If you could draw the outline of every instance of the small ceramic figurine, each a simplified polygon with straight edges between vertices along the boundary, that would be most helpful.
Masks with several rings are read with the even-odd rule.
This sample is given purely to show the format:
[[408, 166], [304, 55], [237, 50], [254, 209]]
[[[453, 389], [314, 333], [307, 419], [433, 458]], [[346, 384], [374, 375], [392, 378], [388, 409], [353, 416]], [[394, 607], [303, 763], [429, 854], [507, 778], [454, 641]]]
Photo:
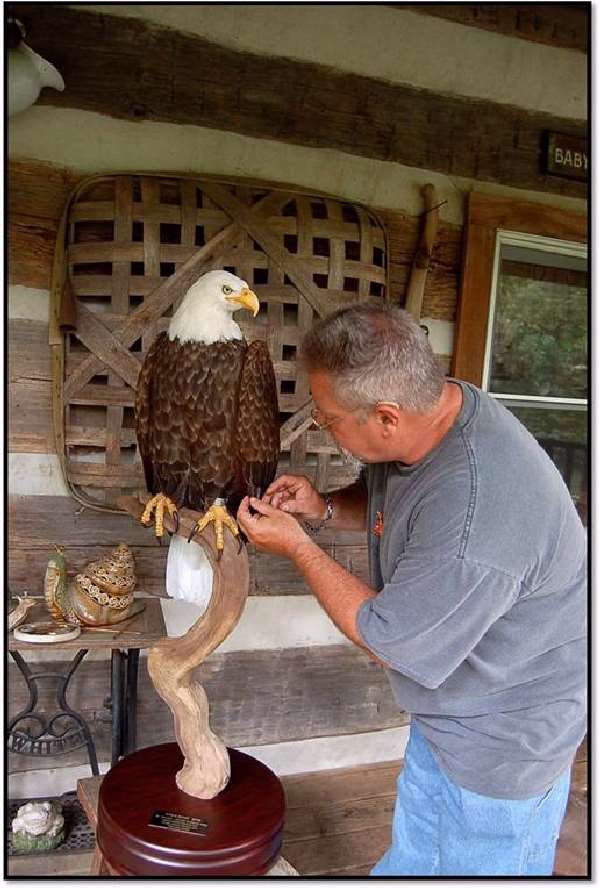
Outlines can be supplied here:
[[24, 591], [23, 595], [17, 596], [18, 603], [10, 613], [8, 619], [8, 629], [11, 631], [20, 625], [26, 620], [28, 611], [36, 604], [36, 600], [28, 597], [28, 593]]
[[59, 802], [46, 802], [30, 802], [18, 808], [17, 815], [12, 821], [12, 842], [14, 847], [19, 850], [36, 852], [48, 850], [55, 848], [64, 840], [64, 820]]
[[136, 580], [133, 554], [126, 544], [120, 544], [108, 557], [89, 564], [70, 581], [67, 575], [67, 566], [62, 550], [57, 546], [57, 553], [49, 560], [44, 585], [46, 603], [50, 612], [55, 620], [73, 625], [102, 626], [115, 624], [129, 618], [142, 609], [142, 605], [134, 600], [134, 591]]
[[71, 625], [79, 625], [79, 621], [71, 605], [68, 586], [67, 565], [62, 546], [56, 546], [56, 554], [49, 559], [44, 580], [44, 594], [47, 607], [54, 620], [60, 622], [65, 621]]
[[28, 108], [36, 102], [43, 87], [51, 87], [59, 91], [64, 91], [65, 85], [62, 77], [53, 65], [31, 49], [22, 39], [25, 35], [25, 30], [22, 23], [18, 20], [9, 18], [7, 23], [11, 38], [7, 57], [8, 63], [8, 114], [12, 116]]

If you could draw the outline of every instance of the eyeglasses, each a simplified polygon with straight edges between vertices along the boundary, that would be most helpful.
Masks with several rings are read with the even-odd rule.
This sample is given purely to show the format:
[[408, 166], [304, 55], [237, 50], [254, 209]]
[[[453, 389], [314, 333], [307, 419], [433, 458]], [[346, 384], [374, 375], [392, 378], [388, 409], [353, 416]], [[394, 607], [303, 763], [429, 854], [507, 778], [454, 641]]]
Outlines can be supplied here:
[[340, 416], [336, 416], [328, 418], [326, 414], [322, 414], [318, 408], [313, 408], [311, 411], [311, 417], [314, 424], [320, 430], [327, 430], [337, 422], [343, 419], [347, 416], [363, 408], [357, 407]]
[[[361, 406], [350, 410], [340, 416], [336, 416], [328, 418], [326, 414], [324, 414], [317, 408], [313, 408], [310, 415], [313, 422], [319, 430], [326, 430], [333, 426], [335, 423], [356, 412], [365, 409]], [[400, 406], [395, 401], [378, 401], [372, 409], [376, 409], [381, 406], [392, 406], [399, 410]]]

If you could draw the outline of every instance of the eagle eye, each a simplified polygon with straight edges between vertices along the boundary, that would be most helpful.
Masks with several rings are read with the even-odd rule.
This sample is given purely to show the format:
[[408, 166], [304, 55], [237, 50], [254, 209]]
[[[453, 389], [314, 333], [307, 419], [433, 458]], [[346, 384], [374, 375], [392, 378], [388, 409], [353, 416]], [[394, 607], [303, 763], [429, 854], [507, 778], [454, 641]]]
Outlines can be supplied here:
[[222, 290], [223, 294], [228, 295], [229, 295], [233, 292], [233, 288], [227, 285], [223, 285]]

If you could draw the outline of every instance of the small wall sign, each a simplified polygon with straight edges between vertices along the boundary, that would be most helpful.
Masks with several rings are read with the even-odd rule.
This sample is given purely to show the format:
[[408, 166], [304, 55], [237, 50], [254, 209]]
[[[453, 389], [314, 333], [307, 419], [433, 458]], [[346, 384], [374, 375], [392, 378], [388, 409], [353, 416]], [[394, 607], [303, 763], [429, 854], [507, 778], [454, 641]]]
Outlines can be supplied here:
[[547, 138], [546, 173], [580, 181], [588, 181], [588, 142], [586, 138], [549, 132]]

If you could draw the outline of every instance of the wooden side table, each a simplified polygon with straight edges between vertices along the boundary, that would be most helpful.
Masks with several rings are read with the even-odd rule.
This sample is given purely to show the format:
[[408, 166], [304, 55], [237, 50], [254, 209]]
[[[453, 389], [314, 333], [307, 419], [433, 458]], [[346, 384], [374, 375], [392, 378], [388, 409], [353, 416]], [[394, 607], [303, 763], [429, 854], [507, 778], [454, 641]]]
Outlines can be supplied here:
[[[77, 792], [78, 798], [92, 827], [95, 831], [97, 827], [97, 812], [100, 787], [103, 777], [95, 776], [90, 778], [79, 779], [77, 785]], [[92, 859], [90, 875], [101, 876], [109, 876], [113, 875], [110, 869], [97, 845]], [[296, 876], [300, 875], [285, 858], [280, 857], [266, 875], [270, 877]]]
[[[30, 697], [27, 707], [12, 718], [8, 726], [8, 749], [27, 755], [42, 756], [64, 754], [83, 746], [87, 747], [92, 774], [99, 775], [95, 745], [89, 727], [81, 715], [71, 708], [66, 699], [69, 682], [89, 650], [111, 650], [111, 692], [107, 702], [111, 710], [112, 743], [111, 748], [111, 765], [115, 764], [121, 756], [134, 751], [136, 743], [136, 722], [137, 682], [140, 650], [151, 646], [167, 634], [159, 598], [138, 599], [146, 605], [144, 611], [130, 620], [121, 629], [117, 623], [109, 632], [99, 632], [83, 627], [80, 636], [73, 640], [45, 645], [18, 641], [10, 634], [8, 648], [27, 684]], [[52, 668], [53, 663], [35, 664], [32, 669], [22, 656], [25, 651], [40, 652], [45, 649], [75, 653], [66, 672], [58, 672]], [[50, 716], [36, 711], [38, 699], [38, 681], [56, 679], [57, 711]], [[39, 603], [28, 612], [28, 622], [49, 620], [44, 601], [41, 597]], [[19, 723], [34, 720], [40, 728], [19, 728]]]

